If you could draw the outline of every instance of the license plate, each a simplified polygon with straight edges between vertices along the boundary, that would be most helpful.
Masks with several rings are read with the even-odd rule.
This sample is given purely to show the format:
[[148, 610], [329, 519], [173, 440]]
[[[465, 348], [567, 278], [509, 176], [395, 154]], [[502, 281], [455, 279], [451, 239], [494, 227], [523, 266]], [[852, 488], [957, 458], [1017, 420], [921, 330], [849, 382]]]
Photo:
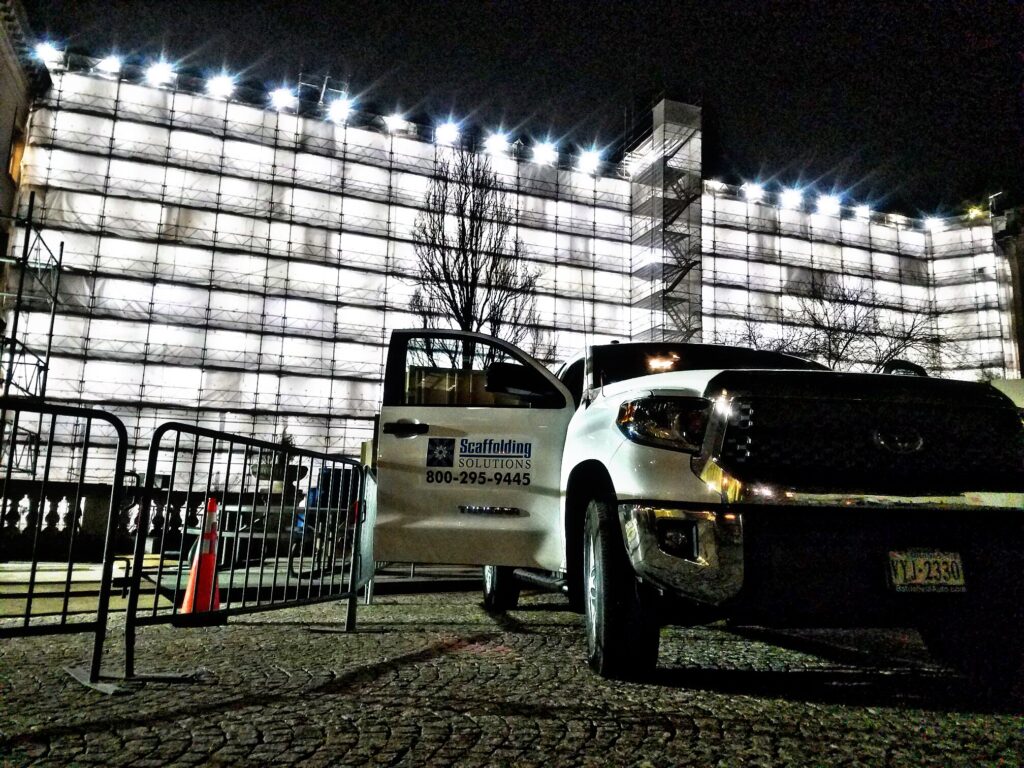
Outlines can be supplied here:
[[959, 553], [918, 550], [899, 552], [893, 551], [889, 552], [889, 582], [896, 592], [962, 592], [966, 591], [963, 567]]

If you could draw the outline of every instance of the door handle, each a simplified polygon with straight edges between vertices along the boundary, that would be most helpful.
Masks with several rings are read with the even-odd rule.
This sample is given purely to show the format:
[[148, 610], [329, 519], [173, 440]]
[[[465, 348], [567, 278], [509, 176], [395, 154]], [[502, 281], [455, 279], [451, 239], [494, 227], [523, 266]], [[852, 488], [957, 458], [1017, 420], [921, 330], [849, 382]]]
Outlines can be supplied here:
[[404, 421], [384, 422], [382, 428], [383, 434], [390, 434], [402, 437], [425, 434], [429, 431], [429, 424]]

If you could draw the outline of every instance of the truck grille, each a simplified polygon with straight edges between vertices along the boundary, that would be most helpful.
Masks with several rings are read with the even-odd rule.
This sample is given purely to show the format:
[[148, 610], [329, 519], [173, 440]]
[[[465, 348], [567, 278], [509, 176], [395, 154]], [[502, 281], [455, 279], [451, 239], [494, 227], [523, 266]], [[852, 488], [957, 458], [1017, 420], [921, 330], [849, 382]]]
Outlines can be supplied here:
[[1024, 429], [1014, 409], [990, 402], [975, 404], [945, 400], [928, 401], [743, 395], [734, 401], [719, 459], [722, 467], [741, 480], [810, 492], [877, 493], [904, 495], [954, 494], [969, 490], [1024, 491]]

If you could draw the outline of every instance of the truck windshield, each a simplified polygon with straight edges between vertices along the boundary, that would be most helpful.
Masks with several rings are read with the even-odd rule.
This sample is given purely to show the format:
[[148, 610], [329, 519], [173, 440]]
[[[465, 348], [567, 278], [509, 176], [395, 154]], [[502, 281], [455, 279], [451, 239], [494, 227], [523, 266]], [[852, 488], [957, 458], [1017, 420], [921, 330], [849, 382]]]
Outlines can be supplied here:
[[594, 386], [606, 385], [619, 381], [663, 372], [708, 369], [781, 369], [826, 370], [825, 366], [800, 358], [775, 352], [736, 347], [681, 343], [624, 343], [620, 344], [597, 346], [593, 348]]

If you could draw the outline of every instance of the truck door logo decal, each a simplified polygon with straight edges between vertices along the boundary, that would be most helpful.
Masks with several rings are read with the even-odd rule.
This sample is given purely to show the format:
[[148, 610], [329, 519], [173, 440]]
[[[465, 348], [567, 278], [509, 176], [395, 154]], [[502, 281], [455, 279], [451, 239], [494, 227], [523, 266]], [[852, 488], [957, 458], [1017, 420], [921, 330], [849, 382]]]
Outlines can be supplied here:
[[429, 484], [450, 484], [484, 486], [529, 486], [532, 482], [531, 472], [533, 457], [533, 442], [503, 437], [491, 437], [476, 439], [428, 438], [425, 462], [425, 482]]
[[467, 469], [498, 469], [515, 470], [532, 469], [532, 442], [496, 436], [478, 439], [463, 438], [459, 440], [457, 467]]
[[455, 438], [428, 438], [426, 462], [426, 467], [445, 467], [450, 468], [454, 466], [455, 448]]

